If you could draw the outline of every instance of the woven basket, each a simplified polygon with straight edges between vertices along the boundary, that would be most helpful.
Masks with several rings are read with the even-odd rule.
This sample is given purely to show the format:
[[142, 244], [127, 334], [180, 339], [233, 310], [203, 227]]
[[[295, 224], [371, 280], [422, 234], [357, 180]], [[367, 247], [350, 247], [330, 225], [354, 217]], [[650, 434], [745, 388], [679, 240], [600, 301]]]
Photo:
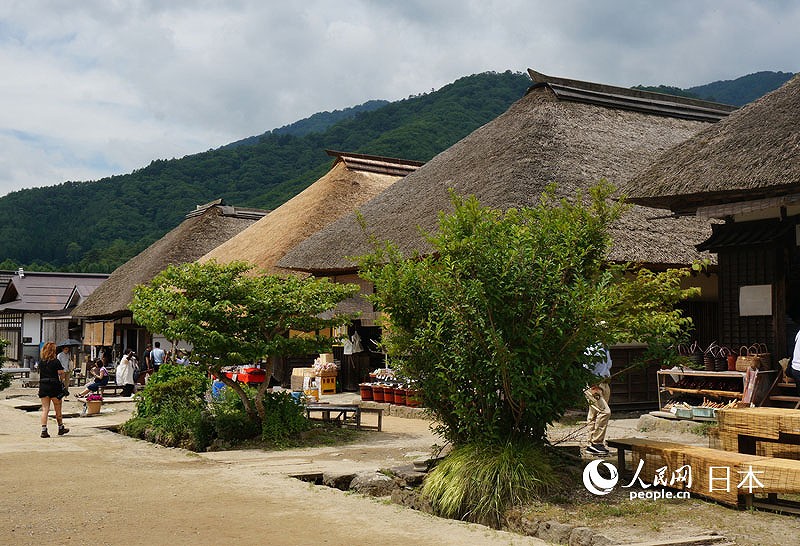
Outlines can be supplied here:
[[740, 349], [739, 355], [736, 360], [736, 371], [744, 372], [751, 368], [754, 369], [759, 369], [761, 365], [760, 357], [756, 353], [757, 349], [751, 346], [751, 347], [742, 346]]
[[771, 355], [768, 350], [766, 344], [761, 343], [755, 344], [750, 348], [755, 355], [759, 357], [760, 363], [760, 370], [767, 370], [772, 369]]

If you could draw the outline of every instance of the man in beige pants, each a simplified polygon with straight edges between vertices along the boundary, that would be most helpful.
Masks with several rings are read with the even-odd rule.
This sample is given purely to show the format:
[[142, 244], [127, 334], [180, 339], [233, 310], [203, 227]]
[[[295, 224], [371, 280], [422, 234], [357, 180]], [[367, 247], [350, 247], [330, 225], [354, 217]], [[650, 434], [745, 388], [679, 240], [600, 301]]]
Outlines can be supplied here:
[[609, 381], [612, 363], [610, 353], [606, 348], [597, 346], [589, 348], [586, 353], [597, 358], [593, 372], [599, 381], [594, 385], [590, 386], [584, 391], [589, 407], [587, 418], [587, 423], [589, 427], [589, 444], [586, 450], [589, 454], [604, 456], [608, 455], [609, 451], [604, 444], [611, 413], [609, 402], [611, 393]]
[[61, 364], [64, 370], [63, 381], [65, 388], [70, 386], [70, 380], [72, 373], [71, 359], [70, 350], [70, 346], [63, 346], [57, 356], [57, 358]]

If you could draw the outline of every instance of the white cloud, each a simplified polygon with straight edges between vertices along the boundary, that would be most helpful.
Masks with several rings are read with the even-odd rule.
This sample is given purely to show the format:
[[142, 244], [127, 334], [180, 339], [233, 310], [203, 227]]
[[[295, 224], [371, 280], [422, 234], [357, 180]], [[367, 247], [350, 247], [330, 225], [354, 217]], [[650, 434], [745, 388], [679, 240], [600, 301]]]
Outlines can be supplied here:
[[668, 84], [684, 87], [737, 77], [760, 70], [796, 71], [800, 9], [792, 2], [759, 2], [748, 0], [667, 2], [568, 0], [560, 1], [441, 1], [309, 0], [299, 3], [251, 0], [225, 1], [140, 1], [84, 0], [79, 2], [9, 1], [0, 6], [0, 72], [5, 78], [0, 90], [0, 195], [17, 188], [60, 183], [68, 179], [94, 179], [144, 166], [152, 159], [178, 157], [212, 148], [298, 120], [319, 111], [342, 108], [377, 98], [394, 100], [442, 86], [462, 76], [489, 70], [525, 70], [528, 66], [546, 73], [619, 85]]

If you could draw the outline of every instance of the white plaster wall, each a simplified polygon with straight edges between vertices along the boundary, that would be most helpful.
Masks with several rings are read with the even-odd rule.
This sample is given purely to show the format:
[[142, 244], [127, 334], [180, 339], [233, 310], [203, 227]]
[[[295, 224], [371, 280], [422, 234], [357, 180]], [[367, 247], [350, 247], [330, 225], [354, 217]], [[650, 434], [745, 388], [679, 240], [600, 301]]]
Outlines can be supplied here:
[[31, 338], [31, 341], [22, 344], [26, 346], [34, 346], [38, 347], [41, 342], [41, 314], [37, 313], [26, 313], [23, 315], [22, 334], [22, 338]]

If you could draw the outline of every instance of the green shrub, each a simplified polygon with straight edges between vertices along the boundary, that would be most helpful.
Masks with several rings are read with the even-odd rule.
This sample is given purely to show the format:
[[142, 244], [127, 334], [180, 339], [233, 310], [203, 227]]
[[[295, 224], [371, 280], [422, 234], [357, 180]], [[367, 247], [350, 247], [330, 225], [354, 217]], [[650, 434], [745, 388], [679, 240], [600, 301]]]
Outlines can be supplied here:
[[121, 425], [120, 430], [121, 434], [135, 438], [144, 439], [146, 434], [147, 429], [151, 428], [152, 423], [150, 418], [134, 417]]
[[0, 391], [10, 387], [12, 379], [11, 375], [0, 371]]
[[530, 502], [544, 493], [556, 483], [549, 455], [542, 446], [530, 443], [510, 442], [502, 446], [484, 446], [476, 444], [467, 444], [453, 450], [426, 478], [423, 488], [423, 494], [430, 502], [435, 512], [440, 516], [480, 523], [498, 528], [507, 509]]
[[262, 424], [262, 441], [275, 446], [283, 446], [289, 438], [309, 429], [310, 424], [301, 405], [287, 392], [279, 392], [277, 393], [268, 393], [264, 399], [266, 414]]
[[[211, 408], [216, 436], [222, 443], [233, 444], [257, 437], [261, 432], [259, 424], [250, 418], [246, 412], [241, 398], [231, 388], [225, 388], [220, 391], [220, 396], [212, 401]], [[251, 400], [255, 398], [256, 390], [244, 384], [243, 388]]]
[[192, 366], [180, 366], [165, 364], [160, 367], [159, 371], [152, 375], [141, 393], [137, 402], [137, 417], [153, 417], [159, 415], [166, 407], [202, 409], [206, 406], [206, 394], [209, 390], [210, 383], [203, 370]]
[[205, 451], [212, 441], [214, 429], [213, 420], [208, 412], [198, 408], [167, 406], [160, 413], [152, 418], [152, 426], [153, 442], [170, 447], [179, 447], [195, 451]]
[[212, 441], [214, 433], [213, 419], [207, 409], [206, 395], [209, 389], [210, 382], [202, 370], [191, 366], [180, 366], [164, 364], [150, 379], [138, 399], [135, 417], [123, 425], [123, 430], [130, 431], [129, 435], [139, 437], [170, 447], [180, 447], [196, 451], [204, 451]]

